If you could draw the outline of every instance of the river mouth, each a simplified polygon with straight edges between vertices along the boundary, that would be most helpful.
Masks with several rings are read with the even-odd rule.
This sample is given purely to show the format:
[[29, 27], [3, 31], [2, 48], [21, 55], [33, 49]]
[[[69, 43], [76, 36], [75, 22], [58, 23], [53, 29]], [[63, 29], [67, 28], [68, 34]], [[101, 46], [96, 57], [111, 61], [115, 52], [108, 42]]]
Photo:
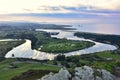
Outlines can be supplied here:
[[[80, 38], [76, 36], [74, 36], [74, 33], [77, 32], [73, 30], [72, 32], [72, 30], [68, 31], [69, 30], [65, 31], [67, 30], [60, 30], [44, 29], [36, 29], [36, 31], [40, 31], [51, 32], [56, 32], [60, 34], [55, 35], [51, 35], [51, 37], [63, 39], [61, 38], [65, 38], [69, 40], [76, 40], [83, 41], [87, 41], [95, 43], [95, 45], [88, 48], [87, 48], [80, 50], [69, 52], [65, 53], [61, 53], [64, 54], [66, 56], [79, 55], [93, 53], [102, 51], [111, 50], [116, 50], [117, 48], [117, 47], [112, 45], [98, 42], [96, 42], [92, 40], [88, 39]], [[15, 57], [20, 58], [29, 58], [41, 60], [50, 59], [48, 60], [53, 60], [58, 54], [49, 53], [36, 50], [32, 50], [31, 47], [31, 41], [29, 40], [25, 40], [27, 41], [23, 44], [15, 48], [7, 53], [5, 57], [7, 58], [11, 58], [12, 53], [13, 55], [14, 53]]]

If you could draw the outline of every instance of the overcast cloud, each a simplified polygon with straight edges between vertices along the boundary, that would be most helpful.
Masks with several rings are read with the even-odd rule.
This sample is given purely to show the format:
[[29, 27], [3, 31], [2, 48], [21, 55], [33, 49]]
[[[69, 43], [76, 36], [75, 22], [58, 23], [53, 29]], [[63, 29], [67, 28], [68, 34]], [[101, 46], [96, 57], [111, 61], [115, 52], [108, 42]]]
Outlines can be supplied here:
[[[107, 20], [113, 21], [114, 18], [114, 21], [119, 22], [116, 20], [119, 20], [120, 16], [120, 0], [0, 0], [0, 21], [5, 20], [5, 21], [12, 20], [28, 20], [32, 21], [32, 18], [37, 19], [37, 21], [39, 17], [39, 21], [47, 21], [48, 23], [47, 18], [48, 18], [52, 20], [56, 20], [55, 19], [58, 21], [57, 19], [60, 18], [64, 20], [64, 18], [69, 20], [70, 19], [74, 19], [74, 21], [78, 20], [79, 21], [84, 20], [81, 22], [86, 21], [87, 21], [91, 19], [94, 21], [101, 21], [105, 18], [107, 18]], [[41, 20], [41, 18], [43, 19], [45, 20]], [[27, 19], [22, 19], [25, 18]]]

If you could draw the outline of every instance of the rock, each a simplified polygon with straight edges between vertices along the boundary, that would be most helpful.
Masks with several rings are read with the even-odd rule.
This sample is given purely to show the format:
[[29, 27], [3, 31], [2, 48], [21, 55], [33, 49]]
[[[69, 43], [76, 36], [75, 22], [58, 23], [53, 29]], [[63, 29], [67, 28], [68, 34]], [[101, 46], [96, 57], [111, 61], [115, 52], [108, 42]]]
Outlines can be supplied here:
[[[75, 76], [77, 76], [81, 79], [84, 80], [93, 79], [94, 78], [93, 73], [94, 73], [92, 68], [91, 68], [87, 66], [82, 66], [84, 67], [76, 68], [75, 69]], [[87, 77], [89, 79], [86, 79], [86, 75]]]
[[76, 76], [71, 79], [73, 80], [79, 80], [81, 79], [77, 76]]
[[71, 80], [120, 80], [120, 78], [118, 79], [119, 78], [113, 75], [109, 72], [105, 70], [101, 69], [103, 70], [97, 69], [96, 70], [88, 66], [84, 66], [82, 67], [75, 68], [75, 77]]
[[119, 76], [120, 78], [120, 67], [118, 66], [114, 68], [115, 70], [115, 75]]
[[18, 68], [15, 64], [11, 63], [10, 63], [8, 67], [9, 69], [13, 69]]
[[109, 72], [105, 70], [101, 69], [94, 69], [88, 66], [82, 66], [84, 67], [79, 67], [75, 68], [75, 70], [74, 77], [71, 77], [71, 75], [67, 69], [61, 69], [58, 73], [54, 74], [55, 73], [49, 73], [48, 75], [44, 76], [40, 79], [38, 80], [120, 80], [120, 78], [117, 77], [113, 75]]
[[49, 73], [49, 74], [44, 76], [40, 79], [38, 80], [70, 80], [68, 79], [72, 76], [71, 75], [68, 70], [64, 69], [61, 69], [58, 73], [54, 74], [53, 73]]
[[[100, 78], [96, 76], [94, 77], [93, 73], [94, 75], [94, 71], [91, 67], [87, 66], [84, 66], [82, 67], [75, 68], [75, 77], [72, 79], [75, 80], [95, 80], [95, 78], [98, 80], [102, 80]], [[79, 78], [80, 79], [78, 79], [78, 78]]]
[[105, 70], [102, 69], [101, 71], [102, 75], [102, 78], [101, 76], [102, 80], [117, 80], [117, 77], [116, 77], [109, 72]]

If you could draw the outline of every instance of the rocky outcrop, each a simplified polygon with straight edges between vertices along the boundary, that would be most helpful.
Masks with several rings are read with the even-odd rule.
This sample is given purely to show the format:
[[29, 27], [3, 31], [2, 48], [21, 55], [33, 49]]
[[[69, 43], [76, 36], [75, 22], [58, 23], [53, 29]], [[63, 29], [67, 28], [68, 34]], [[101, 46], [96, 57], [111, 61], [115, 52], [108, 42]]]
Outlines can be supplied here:
[[101, 69], [102, 70], [98, 69], [95, 69], [88, 66], [82, 66], [84, 67], [75, 68], [75, 77], [72, 78], [72, 80], [120, 80], [120, 79], [117, 78], [117, 77], [113, 75], [109, 72], [105, 70]]
[[120, 77], [120, 67], [118, 66], [117, 66], [113, 69], [115, 70], [114, 74]]
[[64, 69], [61, 69], [58, 73], [54, 74], [55, 73], [49, 73], [49, 74], [45, 76], [38, 80], [69, 80], [70, 77], [71, 79], [71, 75], [68, 70]]
[[61, 69], [58, 73], [54, 74], [55, 73], [49, 73], [49, 74], [44, 76], [40, 79], [37, 80], [120, 80], [120, 78], [117, 77], [113, 75], [109, 72], [105, 70], [101, 69], [102, 70], [98, 69], [95, 69], [88, 66], [82, 66], [84, 67], [79, 67], [75, 68], [75, 72], [74, 74], [73, 72], [74, 76], [73, 78], [72, 76], [67, 69]]
[[94, 71], [91, 67], [85, 66], [81, 67], [75, 68], [75, 77], [71, 79], [74, 80], [94, 80], [94, 74], [93, 76], [94, 72]]

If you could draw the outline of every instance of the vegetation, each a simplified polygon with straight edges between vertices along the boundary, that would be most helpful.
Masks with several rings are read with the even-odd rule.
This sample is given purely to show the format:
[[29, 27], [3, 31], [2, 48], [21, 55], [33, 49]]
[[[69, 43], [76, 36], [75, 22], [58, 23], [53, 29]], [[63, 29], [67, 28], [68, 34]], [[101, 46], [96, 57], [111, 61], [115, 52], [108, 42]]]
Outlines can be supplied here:
[[[0, 31], [16, 31], [17, 30], [22, 31], [20, 30], [25, 31], [26, 29], [26, 31], [30, 30], [28, 31], [34, 31], [36, 29], [54, 29], [67, 30], [71, 30], [74, 28], [68, 28], [72, 26], [70, 25], [63, 25], [49, 24], [44, 24], [34, 23], [20, 22], [11, 22], [7, 23], [7, 22], [4, 24], [0, 25]], [[17, 25], [16, 26], [16, 24], [17, 24]]]
[[33, 80], [37, 79], [46, 74], [47, 74], [52, 71], [53, 72], [55, 72], [59, 70], [60, 68], [56, 66], [60, 66], [61, 65], [67, 67], [71, 72], [76, 67], [80, 67], [85, 65], [94, 67], [95, 68], [104, 69], [109, 71], [114, 74], [116, 73], [115, 71], [115, 67], [118, 66], [120, 67], [120, 55], [117, 53], [112, 52], [114, 51], [102, 51], [104, 52], [99, 52], [91, 54], [87, 54], [75, 56], [66, 57], [63, 55], [59, 55], [54, 59], [56, 60], [50, 61], [42, 61], [26, 59], [6, 59], [0, 62], [0, 79], [5, 80], [11, 80], [9, 79], [16, 80]]
[[[58, 71], [50, 70], [28, 70], [27, 72], [23, 72], [21, 75], [13, 77], [12, 80], [34, 80], [42, 77], [45, 76], [45, 75], [50, 73], [51, 72], [56, 73]], [[41, 73], [42, 73], [42, 74], [41, 75]]]
[[[53, 60], [53, 65], [55, 62], [56, 65], [60, 64], [66, 66], [67, 68], [71, 68], [74, 69], [76, 67], [85, 66], [83, 65], [91, 66], [96, 68], [103, 69], [110, 71], [111, 73], [115, 73], [115, 72], [114, 68], [120, 64], [120, 56], [119, 52], [117, 53], [116, 53], [113, 51], [102, 51], [104, 52], [99, 52], [90, 54], [86, 54], [82, 55], [72, 56], [64, 58], [63, 54], [62, 56], [58, 56], [58, 58], [57, 56], [54, 62]], [[62, 58], [60, 59], [59, 57], [60, 57]], [[120, 65], [119, 66], [120, 68]]]
[[118, 35], [107, 35], [103, 34], [105, 35], [101, 34], [89, 33], [80, 32], [78, 32], [74, 34], [75, 36], [82, 37], [89, 39], [91, 39], [99, 42], [108, 43], [115, 45], [119, 48], [120, 48], [120, 40], [119, 42], [120, 36]]
[[25, 40], [18, 40], [16, 41], [0, 41], [0, 57], [4, 57], [6, 53], [12, 49], [13, 48], [25, 42]]
[[79, 50], [90, 47], [91, 46], [95, 45], [95, 43], [86, 41], [76, 41], [64, 39], [51, 38], [50, 35], [51, 33], [42, 32], [30, 31], [23, 31], [19, 32], [19, 31], [17, 32], [10, 32], [5, 35], [4, 38], [20, 39], [30, 39], [32, 42], [32, 48], [35, 49], [40, 50], [45, 52], [54, 53], [65, 53], [73, 51]]
[[6, 59], [0, 62], [0, 79], [3, 80], [12, 80], [10, 79], [15, 80], [35, 80], [41, 78], [41, 76], [42, 76], [51, 72], [51, 71], [54, 72], [58, 71], [60, 68], [55, 66], [42, 64], [41, 62], [31, 61], [21, 61], [18, 59]]
[[41, 51], [52, 53], [64, 53], [74, 51], [83, 49], [94, 45], [94, 43], [85, 41], [79, 41], [65, 40], [58, 40], [56, 41], [48, 42], [47, 44], [43, 44], [41, 48]]
[[[118, 35], [110, 35], [100, 34], [90, 33], [78, 32], [73, 35], [80, 37], [83, 37], [87, 39], [91, 39], [95, 41], [106, 43], [112, 44], [118, 47], [118, 49], [114, 51], [105, 51], [92, 54], [83, 55], [79, 56], [74, 56], [75, 61], [78, 60], [79, 60], [79, 63], [77, 64], [82, 65], [88, 65], [103, 69], [110, 71], [110, 72], [115, 74], [116, 70], [115, 72], [115, 67], [118, 66], [120, 67], [120, 48], [119, 50], [120, 46], [120, 40], [119, 42], [120, 36]], [[69, 58], [71, 59], [74, 57]]]
[[[120, 49], [119, 49], [115, 51], [106, 51], [89, 54], [80, 55], [76, 56], [65, 57], [65, 55], [59, 54], [53, 61], [49, 61], [47, 60], [42, 62], [32, 60], [16, 59], [5, 59], [0, 61], [0, 79], [3, 80], [35, 80], [46, 74], [47, 74], [52, 71], [53, 72], [55, 72], [59, 70], [59, 67], [56, 66], [64, 66], [68, 68], [68, 69], [72, 71], [75, 67], [78, 67], [86, 65], [91, 66], [95, 68], [105, 69], [115, 74], [116, 73], [114, 69], [115, 69], [116, 65], [120, 67]], [[30, 39], [32, 42], [32, 48], [35, 49], [47, 52], [57, 53], [61, 53], [73, 51], [89, 47], [95, 44], [90, 42], [84, 41], [75, 41], [63, 39], [51, 38], [50, 35], [55, 33], [37, 32], [36, 32], [34, 27], [32, 26], [34, 25], [29, 26], [29, 24], [27, 27], [21, 26], [23, 27], [17, 27], [9, 30], [7, 27], [3, 28], [3, 31], [1, 31], [0, 38], [1, 39], [5, 38], [19, 39]], [[76, 35], [74, 36], [83, 37], [89, 39], [90, 39], [101, 42], [113, 44], [119, 47], [120, 47], [120, 40], [119, 42], [120, 36], [116, 35], [104, 35], [100, 34], [84, 33], [78, 32], [74, 34]], [[5, 54], [14, 47], [23, 43], [25, 41], [23, 40], [22, 41], [0, 42], [0, 57], [4, 57]], [[50, 28], [50, 26], [55, 29], [58, 29], [56, 25], [52, 25], [49, 26], [45, 25], [43, 26], [47, 26], [43, 28]], [[36, 28], [40, 28], [42, 26], [35, 25], [39, 27]], [[58, 26], [60, 27], [58, 28], [65, 29], [64, 27], [60, 28], [62, 27]], [[56, 33], [54, 34], [59, 34], [57, 33]], [[19, 29], [21, 30], [18, 30]], [[22, 60], [24, 61], [21, 61]], [[96, 73], [97, 75], [97, 72]]]

